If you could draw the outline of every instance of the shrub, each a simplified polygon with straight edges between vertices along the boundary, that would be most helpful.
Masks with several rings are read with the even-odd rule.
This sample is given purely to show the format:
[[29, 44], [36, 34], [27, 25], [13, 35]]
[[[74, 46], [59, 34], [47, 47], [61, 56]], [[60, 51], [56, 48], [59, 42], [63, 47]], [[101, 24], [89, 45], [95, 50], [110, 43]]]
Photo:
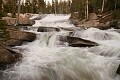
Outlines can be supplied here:
[[8, 38], [9, 40], [9, 34], [7, 30], [7, 25], [6, 21], [2, 20], [0, 20], [0, 43], [1, 43], [7, 40]]

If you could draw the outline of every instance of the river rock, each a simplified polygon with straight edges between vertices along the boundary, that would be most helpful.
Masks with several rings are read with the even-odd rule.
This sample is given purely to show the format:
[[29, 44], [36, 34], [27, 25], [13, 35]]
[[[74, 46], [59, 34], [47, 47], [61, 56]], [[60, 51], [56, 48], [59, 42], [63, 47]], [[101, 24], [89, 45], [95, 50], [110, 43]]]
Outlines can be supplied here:
[[10, 47], [1, 45], [0, 48], [0, 70], [5, 70], [11, 67], [12, 67], [12, 65], [16, 62], [21, 60], [22, 56], [23, 55], [15, 51], [12, 51], [14, 50]]
[[5, 42], [4, 44], [10, 46], [19, 46], [23, 44], [25, 42], [31, 42], [35, 40], [36, 38], [36, 34], [29, 32], [22, 31], [14, 29], [8, 29], [8, 31], [10, 35], [10, 39]]
[[89, 16], [88, 20], [89, 19], [90, 20], [94, 20], [98, 19], [97, 15], [94, 13], [90, 13]]
[[116, 29], [120, 29], [120, 21], [118, 20], [114, 20], [110, 22], [111, 27], [115, 28]]
[[10, 64], [14, 62], [15, 62], [15, 57], [12, 53], [11, 55], [11, 52], [6, 49], [2, 48], [0, 50], [0, 64]]
[[38, 32], [53, 32], [54, 31], [59, 32], [61, 30], [59, 28], [51, 27], [39, 27], [37, 31]]
[[117, 70], [117, 74], [120, 74], [120, 64]]
[[89, 40], [81, 39], [83, 38], [73, 37], [67, 36], [67, 41], [68, 39], [69, 46], [76, 47], [88, 47], [97, 46], [99, 45], [95, 42]]
[[80, 31], [82, 29], [79, 27], [69, 27], [71, 28], [67, 27], [69, 28], [61, 27], [62, 30], [69, 31]]

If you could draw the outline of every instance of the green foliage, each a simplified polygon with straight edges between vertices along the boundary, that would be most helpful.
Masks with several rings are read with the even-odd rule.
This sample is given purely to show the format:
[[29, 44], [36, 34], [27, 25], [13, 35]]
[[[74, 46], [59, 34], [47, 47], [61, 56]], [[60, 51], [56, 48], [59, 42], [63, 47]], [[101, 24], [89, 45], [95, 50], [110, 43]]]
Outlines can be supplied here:
[[120, 20], [120, 9], [118, 9], [114, 12], [113, 13], [113, 19], [118, 20]]
[[[22, 3], [21, 6], [21, 13], [39, 13], [39, 12], [43, 13], [47, 13], [52, 14], [50, 13], [63, 14], [67, 14], [77, 12], [79, 13], [79, 16], [84, 18], [85, 16], [86, 3], [87, 5], [86, 1], [88, 0], [59, 0], [61, 2], [57, 2], [59, 1], [57, 0], [52, 0], [52, 4], [51, 5], [49, 1], [46, 5], [45, 0], [26, 0], [26, 3]], [[6, 0], [7, 3], [4, 3], [4, 9], [3, 9], [2, 8], [3, 3], [2, 0], [0, 0], [0, 17], [2, 17], [3, 16], [3, 12], [5, 13], [5, 14], [10, 13], [12, 13], [12, 16], [15, 17], [15, 13], [17, 12], [17, 0]], [[104, 11], [102, 12], [110, 11], [108, 12], [112, 11], [113, 12], [115, 17], [118, 15], [119, 18], [119, 14], [120, 14], [118, 10], [120, 9], [120, 0], [105, 0], [105, 2]], [[89, 0], [89, 13], [93, 13], [92, 12], [96, 13], [100, 13], [101, 11], [103, 0]], [[5, 11], [2, 12], [2, 9], [3, 10]]]
[[7, 30], [5, 29], [7, 29], [7, 25], [6, 21], [2, 20], [0, 20], [0, 43], [8, 39], [9, 38], [9, 34]]
[[1, 18], [3, 14], [2, 11], [2, 6], [3, 2], [4, 1], [0, 0], [0, 18]]

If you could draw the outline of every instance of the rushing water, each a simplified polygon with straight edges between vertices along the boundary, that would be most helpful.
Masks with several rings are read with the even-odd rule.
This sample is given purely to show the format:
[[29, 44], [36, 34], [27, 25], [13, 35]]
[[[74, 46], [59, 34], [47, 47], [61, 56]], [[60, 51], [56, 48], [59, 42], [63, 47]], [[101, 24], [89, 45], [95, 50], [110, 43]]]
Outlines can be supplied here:
[[23, 55], [23, 57], [21, 61], [15, 64], [15, 66], [2, 72], [2, 76], [0, 76], [1, 77], [0, 80], [120, 80], [120, 76], [116, 74], [117, 69], [120, 63], [120, 34], [116, 32], [110, 31], [108, 30], [104, 31], [93, 28], [90, 28], [90, 29], [82, 31], [72, 32], [74, 33], [70, 35], [83, 38], [94, 41], [100, 44], [99, 46], [94, 47], [90, 48], [74, 47], [69, 47], [67, 42], [60, 41], [60, 36], [68, 36], [70, 32], [66, 31], [56, 32], [38, 32], [34, 31], [35, 34], [36, 32], [37, 37], [38, 38], [34, 41], [30, 43], [24, 44], [21, 46], [16, 46], [16, 48], [20, 48], [24, 50], [22, 53]]

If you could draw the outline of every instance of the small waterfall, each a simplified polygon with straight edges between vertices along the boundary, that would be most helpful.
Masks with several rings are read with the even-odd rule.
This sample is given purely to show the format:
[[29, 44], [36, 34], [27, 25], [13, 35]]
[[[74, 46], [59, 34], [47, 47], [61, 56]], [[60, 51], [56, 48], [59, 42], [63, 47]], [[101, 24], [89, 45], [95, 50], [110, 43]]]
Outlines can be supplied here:
[[70, 15], [64, 15], [58, 14], [56, 15], [50, 14], [48, 15], [44, 18], [40, 20], [36, 20], [34, 25], [32, 26], [34, 27], [38, 26], [39, 28], [39, 26], [52, 27], [75, 27], [72, 23], [71, 25], [70, 19], [69, 21]]
[[120, 41], [120, 35], [119, 37], [120, 34], [116, 32], [107, 30], [102, 31], [104, 30], [100, 30], [95, 28], [90, 28], [88, 29], [84, 31], [85, 30], [81, 31], [78, 31], [74, 33], [73, 32], [73, 36], [78, 37], [85, 38], [93, 40], [114, 40], [119, 39]]
[[[72, 35], [69, 31], [53, 32], [40, 32], [32, 31], [37, 34], [37, 39], [34, 41], [30, 43], [24, 44], [21, 46], [16, 46], [16, 48], [19, 48], [24, 49], [24, 52], [22, 52], [23, 57], [21, 61], [15, 64], [15, 66], [11, 68], [4, 71], [0, 71], [0, 80], [120, 80], [120, 75], [117, 75], [116, 72], [118, 67], [120, 63], [120, 58], [119, 60], [120, 54], [120, 37], [119, 39], [120, 34], [113, 31], [106, 30], [106, 31], [99, 30], [99, 29], [92, 28], [87, 30], [82, 31], [72, 32]], [[90, 48], [74, 47], [70, 47], [67, 42], [61, 40], [62, 37], [63, 39], [63, 40], [69, 35], [88, 39], [96, 42], [100, 44], [99, 46]]]

